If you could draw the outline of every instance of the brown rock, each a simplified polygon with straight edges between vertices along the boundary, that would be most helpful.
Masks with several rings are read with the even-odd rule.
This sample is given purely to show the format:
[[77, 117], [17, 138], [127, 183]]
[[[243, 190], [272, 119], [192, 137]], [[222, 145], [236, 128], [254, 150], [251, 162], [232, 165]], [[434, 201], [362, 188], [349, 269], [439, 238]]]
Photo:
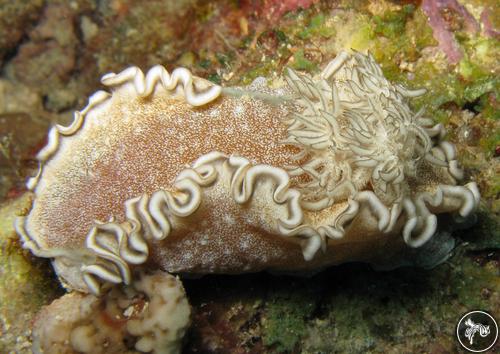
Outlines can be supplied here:
[[40, 24], [33, 29], [29, 34], [29, 41], [21, 46], [17, 54], [11, 63], [6, 68], [9, 76], [18, 80], [25, 84], [37, 87], [41, 93], [46, 94], [55, 86], [60, 86], [68, 81], [71, 72], [75, 67], [75, 60], [76, 46], [78, 43], [73, 27], [73, 15], [70, 9], [64, 5], [48, 5], [45, 10]]
[[39, 10], [43, 4], [43, 0], [20, 1], [0, 0], [0, 64], [8, 52], [14, 49], [16, 45], [20, 42], [33, 23], [39, 18]]

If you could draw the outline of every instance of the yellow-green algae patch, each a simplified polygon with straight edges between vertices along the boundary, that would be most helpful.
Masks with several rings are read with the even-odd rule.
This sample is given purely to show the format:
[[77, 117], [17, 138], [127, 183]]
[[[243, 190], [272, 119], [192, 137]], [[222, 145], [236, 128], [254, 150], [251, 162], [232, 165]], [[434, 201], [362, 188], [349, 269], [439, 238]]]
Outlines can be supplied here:
[[[336, 289], [329, 295], [325, 305], [327, 316], [311, 323], [309, 330], [311, 335], [302, 348], [309, 352], [320, 352], [325, 349], [332, 353], [387, 352], [418, 352], [426, 347], [429, 352], [438, 352], [435, 346], [438, 342], [444, 352], [455, 352], [456, 344], [453, 339], [456, 322], [461, 314], [471, 309], [479, 308], [491, 311], [498, 305], [498, 293], [499, 285], [498, 270], [494, 269], [496, 261], [489, 261], [484, 267], [467, 257], [456, 257], [448, 263], [431, 273], [415, 269], [403, 269], [389, 273], [368, 274], [359, 272], [352, 274], [353, 278], [342, 282], [343, 290]], [[434, 333], [430, 342], [429, 333]], [[366, 279], [369, 274], [372, 278]]]
[[[455, 66], [450, 64], [433, 36], [433, 31], [423, 10], [415, 5], [399, 5], [381, 0], [363, 4], [345, 3], [333, 9], [320, 5], [306, 10], [288, 14], [273, 31], [278, 34], [274, 55], [264, 55], [256, 65], [241, 74], [243, 83], [248, 83], [258, 76], [270, 76], [288, 66], [311, 73], [315, 73], [341, 50], [370, 51], [381, 65], [386, 77], [411, 88], [427, 88], [428, 94], [414, 101], [416, 110], [424, 106], [427, 114], [442, 123], [447, 123], [450, 116], [449, 105], [460, 107], [474, 104], [479, 100], [481, 110], [485, 116], [496, 119], [499, 111], [496, 102], [499, 89], [498, 77], [500, 54], [500, 43], [497, 39], [484, 37], [481, 32], [469, 33], [459, 30], [455, 33], [457, 42], [463, 52], [463, 59]], [[254, 51], [251, 46], [243, 43], [243, 49], [245, 53]], [[254, 49], [259, 49], [260, 40], [268, 31], [259, 36]], [[495, 96], [494, 101], [483, 99], [489, 93]], [[492, 142], [485, 147], [491, 151]]]
[[315, 291], [314, 285], [311, 289], [307, 289], [303, 291], [291, 292], [282, 288], [278, 289], [271, 293], [267, 301], [265, 309], [266, 314], [263, 321], [263, 344], [270, 348], [274, 351], [280, 353], [293, 351], [307, 333], [307, 318], [311, 316], [316, 306]]
[[48, 275], [52, 268], [46, 260], [35, 259], [25, 250], [21, 248], [13, 226], [14, 220], [18, 213], [25, 213], [31, 205], [31, 196], [27, 193], [17, 200], [9, 201], [0, 207], [0, 353], [31, 353], [30, 335], [31, 323], [39, 309], [61, 295], [62, 291], [53, 277]]

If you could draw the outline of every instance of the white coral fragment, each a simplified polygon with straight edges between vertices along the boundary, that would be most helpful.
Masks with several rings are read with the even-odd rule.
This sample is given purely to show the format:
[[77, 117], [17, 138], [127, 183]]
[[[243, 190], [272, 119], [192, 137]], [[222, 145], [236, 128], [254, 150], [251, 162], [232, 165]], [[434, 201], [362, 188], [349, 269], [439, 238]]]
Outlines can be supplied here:
[[85, 295], [74, 293], [68, 294], [43, 309], [35, 321], [33, 332], [33, 350], [35, 354], [48, 353], [69, 354], [78, 353], [101, 354], [138, 353], [171, 354], [180, 353], [182, 340], [190, 321], [190, 307], [180, 280], [166, 273], [156, 271], [151, 274], [140, 273], [127, 289], [115, 287], [98, 298], [92, 295]]
[[180, 340], [183, 336], [189, 322], [190, 310], [187, 300], [179, 280], [169, 276], [165, 279], [165, 277], [160, 271], [150, 276], [141, 277], [143, 278], [135, 283], [135, 288], [146, 295], [149, 299], [149, 305], [143, 309], [140, 315], [135, 318], [131, 319], [127, 322], [127, 331], [132, 335], [138, 337], [135, 348], [141, 352], [150, 352], [160, 354], [167, 354], [180, 352]]

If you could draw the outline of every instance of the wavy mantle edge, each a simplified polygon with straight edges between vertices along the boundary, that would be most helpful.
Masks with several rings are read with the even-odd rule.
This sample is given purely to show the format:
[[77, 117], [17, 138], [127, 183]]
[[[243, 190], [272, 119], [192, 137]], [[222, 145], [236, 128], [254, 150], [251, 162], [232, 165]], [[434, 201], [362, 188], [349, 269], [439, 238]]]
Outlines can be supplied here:
[[[372, 191], [361, 191], [348, 200], [348, 204], [344, 211], [337, 217], [332, 225], [322, 225], [315, 227], [302, 223], [303, 214], [299, 190], [289, 188], [289, 175], [285, 170], [267, 165], [259, 165], [249, 168], [239, 169], [237, 182], [253, 180], [240, 172], [247, 169], [258, 175], [257, 171], [276, 177], [283, 182], [286, 175], [287, 182], [275, 191], [275, 202], [279, 203], [286, 194], [294, 207], [288, 222], [279, 223], [279, 232], [284, 236], [300, 237], [305, 260], [311, 260], [320, 248], [326, 249], [328, 238], [335, 239], [343, 237], [345, 233], [345, 228], [355, 218], [363, 204], [367, 205], [377, 219], [379, 231], [386, 233], [392, 231], [400, 215], [404, 212], [407, 217], [402, 233], [405, 242], [412, 247], [421, 247], [434, 233], [437, 226], [437, 218], [427, 207], [437, 207], [452, 198], [460, 200], [460, 206], [457, 210], [462, 217], [469, 215], [478, 205], [480, 196], [477, 185], [473, 182], [463, 186], [453, 186], [441, 185], [432, 193], [424, 192], [413, 198], [406, 197], [387, 208]], [[107, 223], [97, 222], [87, 236], [86, 246], [103, 264], [83, 265], [82, 271], [86, 276], [85, 281], [90, 291], [98, 294], [100, 290], [100, 283], [96, 278], [113, 283], [129, 283], [131, 275], [128, 263], [133, 264], [141, 264], [147, 259], [148, 245], [145, 238], [140, 236], [138, 232], [128, 232], [112, 221]], [[118, 74], [111, 73], [104, 76], [101, 81], [105, 86], [114, 87], [131, 83], [139, 97], [147, 97], [153, 93], [156, 85], [160, 84], [167, 90], [180, 92], [189, 104], [199, 107], [214, 100], [223, 92], [221, 87], [194, 76], [186, 69], [182, 68], [175, 69], [171, 75], [161, 66], [155, 66], [145, 75], [138, 67], [131, 67]], [[98, 91], [89, 98], [89, 104], [81, 111], [75, 111], [73, 123], [66, 127], [59, 125], [54, 126], [49, 133], [48, 144], [38, 153], [39, 168], [38, 173], [27, 182], [27, 188], [34, 191], [43, 172], [44, 163], [57, 153], [61, 138], [75, 134], [82, 126], [89, 111], [108, 100], [112, 94], [105, 91]], [[210, 184], [199, 170], [214, 156], [218, 156], [214, 161], [222, 158], [217, 151], [199, 158], [192, 168], [180, 173], [174, 186], [192, 192]], [[23, 242], [23, 247], [31, 250], [36, 255], [42, 257], [73, 257], [67, 251], [54, 249], [50, 250], [42, 249], [34, 238], [26, 232], [26, 217], [18, 217], [15, 222], [15, 227]], [[190, 215], [197, 207], [195, 203], [188, 207], [182, 206], [173, 194], [164, 190], [154, 192], [156, 202], [169, 202], [173, 214], [180, 217]], [[168, 223], [167, 219], [158, 214], [151, 213], [148, 220], [147, 198], [137, 197], [127, 201], [126, 208], [141, 201], [141, 214], [151, 225], [159, 220]], [[116, 247], [100, 243], [99, 231], [115, 234]], [[236, 164], [240, 163], [248, 167], [246, 159], [232, 156], [223, 158]], [[437, 125], [430, 129], [434, 135], [440, 138], [444, 135], [442, 125]], [[441, 146], [441, 155], [449, 155], [448, 160], [457, 155], [447, 146]], [[248, 201], [252, 193], [242, 195], [234, 194], [235, 200]], [[127, 215], [133, 225], [137, 224], [137, 216]], [[200, 89], [205, 89], [200, 94], [196, 91]]]
[[[101, 83], [106, 86], [112, 88], [123, 86], [127, 84], [132, 84], [137, 96], [142, 98], [150, 96], [154, 91], [157, 85], [161, 85], [165, 90], [174, 94], [178, 94], [185, 99], [188, 104], [197, 107], [205, 105], [216, 99], [222, 93], [222, 87], [206, 80], [192, 75], [188, 69], [182, 68], [177, 68], [170, 74], [162, 65], [156, 65], [149, 70], [145, 76], [140, 68], [134, 66], [128, 68], [117, 74], [111, 73], [105, 74], [101, 79]], [[87, 115], [91, 110], [104, 103], [112, 97], [112, 93], [100, 89], [89, 97], [87, 106], [80, 111], [75, 111], [72, 123], [68, 126], [64, 126], [57, 124], [52, 127], [48, 134], [48, 142], [45, 147], [40, 150], [36, 157], [39, 163], [38, 172], [32, 177], [28, 179], [26, 186], [28, 190], [34, 191], [43, 173], [44, 163], [56, 154], [59, 148], [60, 141], [63, 137], [73, 135], [78, 132], [84, 123]]]
[[[468, 216], [479, 204], [479, 190], [474, 182], [461, 186], [439, 185], [432, 194], [427, 192], [421, 193], [413, 199], [407, 197], [387, 208], [372, 191], [361, 191], [349, 200], [346, 207], [335, 219], [331, 225], [313, 226], [304, 221], [304, 212], [301, 203], [301, 193], [296, 189], [290, 187], [290, 177], [284, 169], [262, 164], [252, 165], [246, 158], [235, 156], [228, 156], [220, 152], [212, 152], [198, 158], [191, 167], [180, 172], [170, 190], [161, 189], [154, 192], [149, 196], [145, 194], [125, 201], [125, 222], [117, 223], [112, 219], [108, 222], [95, 221], [94, 225], [85, 238], [85, 246], [88, 252], [93, 255], [91, 265], [80, 259], [82, 277], [89, 291], [97, 295], [101, 294], [101, 288], [104, 283], [129, 284], [132, 280], [131, 266], [140, 265], [148, 261], [150, 242], [164, 240], [172, 231], [172, 217], [183, 218], [192, 215], [199, 207], [202, 201], [203, 190], [222, 180], [229, 180], [230, 197], [238, 204], [244, 204], [250, 201], [258, 183], [272, 183], [272, 200], [276, 205], [285, 206], [289, 212], [285, 218], [276, 219], [276, 234], [286, 237], [294, 237], [302, 247], [303, 256], [306, 261], [312, 260], [320, 249], [326, 250], [328, 239], [339, 239], [345, 235], [345, 230], [363, 207], [369, 208], [377, 223], [378, 232], [385, 233], [393, 231], [400, 216], [404, 213], [406, 218], [402, 232], [404, 241], [411, 247], [420, 247], [432, 237], [437, 227], [437, 217], [428, 209], [448, 203], [450, 199], [458, 200], [460, 205], [457, 211], [463, 217]], [[25, 217], [19, 217], [16, 221], [16, 229], [23, 241], [23, 246], [31, 250], [35, 255], [43, 257], [60, 257], [75, 258], [72, 254], [63, 250], [43, 250], [28, 234], [25, 229]]]

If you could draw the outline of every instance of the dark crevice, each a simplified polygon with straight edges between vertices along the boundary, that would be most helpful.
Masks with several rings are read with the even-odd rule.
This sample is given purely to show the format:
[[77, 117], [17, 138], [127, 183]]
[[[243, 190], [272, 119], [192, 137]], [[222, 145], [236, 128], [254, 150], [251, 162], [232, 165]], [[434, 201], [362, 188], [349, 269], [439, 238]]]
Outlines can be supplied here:
[[468, 102], [465, 103], [462, 107], [463, 110], [467, 110], [475, 114], [481, 113], [480, 112], [478, 109], [478, 107], [480, 103], [480, 98], [477, 98], [476, 100]]
[[0, 70], [2, 70], [2, 74], [3, 74], [3, 70], [6, 64], [16, 57], [22, 44], [28, 41], [29, 39], [29, 35], [25, 32], [23, 35], [16, 44], [16, 45], [11, 48], [6, 49], [1, 59], [1, 66]]
[[6, 77], [4, 70], [7, 64], [16, 57], [18, 53], [21, 46], [31, 40], [30, 35], [31, 31], [36, 28], [43, 17], [47, 4], [44, 2], [42, 6], [38, 9], [38, 13], [32, 18], [27, 20], [24, 26], [24, 31], [19, 39], [12, 48], [3, 49], [5, 50], [0, 56], [0, 75]]

